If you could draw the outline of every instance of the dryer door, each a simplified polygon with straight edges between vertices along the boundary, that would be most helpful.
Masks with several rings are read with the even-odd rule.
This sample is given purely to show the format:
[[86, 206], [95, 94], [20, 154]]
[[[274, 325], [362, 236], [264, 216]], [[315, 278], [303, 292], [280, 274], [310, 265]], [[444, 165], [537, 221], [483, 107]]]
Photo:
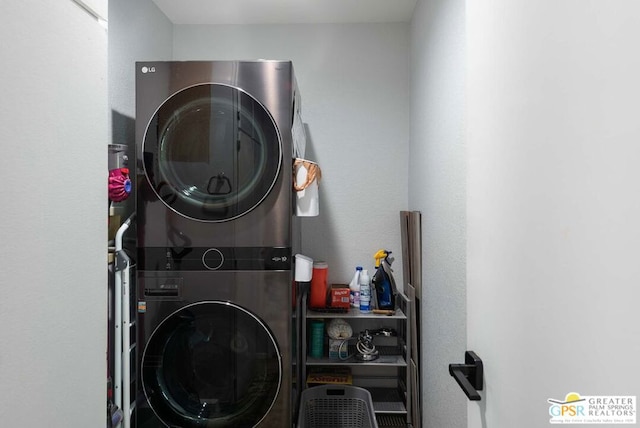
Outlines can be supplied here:
[[201, 84], [184, 89], [171, 96], [157, 110], [147, 126], [142, 148], [145, 174], [157, 197], [171, 209], [185, 217], [208, 222], [220, 222], [234, 219], [250, 211], [262, 202], [274, 186], [282, 164], [282, 152], [280, 136], [276, 124], [266, 109], [253, 97], [237, 88], [219, 84]]
[[254, 427], [266, 416], [276, 400], [282, 380], [282, 363], [274, 338], [264, 323], [250, 312], [232, 303], [217, 301], [206, 301], [187, 306], [175, 312], [164, 320], [150, 336], [143, 355], [141, 365], [141, 375], [144, 392], [152, 409], [160, 420], [169, 426], [177, 426], [185, 428], [208, 427]]

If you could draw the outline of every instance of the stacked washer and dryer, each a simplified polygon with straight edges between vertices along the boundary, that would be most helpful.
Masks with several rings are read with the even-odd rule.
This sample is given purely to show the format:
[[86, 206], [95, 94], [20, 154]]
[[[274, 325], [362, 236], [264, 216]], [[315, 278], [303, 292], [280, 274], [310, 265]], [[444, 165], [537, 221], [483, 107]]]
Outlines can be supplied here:
[[138, 428], [182, 427], [291, 427], [292, 399], [292, 256], [297, 239], [293, 206], [291, 158], [295, 155], [291, 128], [300, 103], [292, 63], [283, 61], [215, 62], [145, 62], [136, 64], [136, 146], [140, 173], [137, 179], [137, 308], [139, 387], [141, 399], [137, 406], [136, 424]]

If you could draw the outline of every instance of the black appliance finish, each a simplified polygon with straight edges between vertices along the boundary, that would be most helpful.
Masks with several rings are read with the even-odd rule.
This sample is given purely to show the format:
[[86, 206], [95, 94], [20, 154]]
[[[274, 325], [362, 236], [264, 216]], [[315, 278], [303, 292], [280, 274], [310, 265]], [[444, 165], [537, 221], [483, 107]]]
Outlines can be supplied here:
[[177, 62], [137, 63], [136, 98], [136, 147], [138, 159], [137, 188], [137, 223], [144, 226], [138, 231], [139, 247], [291, 247], [292, 195], [292, 166], [293, 146], [291, 130], [295, 111], [299, 108], [299, 98], [292, 63], [279, 61], [224, 62]]
[[142, 62], [136, 64], [136, 144], [137, 162], [136, 189], [138, 257], [137, 269], [139, 393], [143, 397], [136, 411], [136, 427], [227, 428], [257, 427], [271, 428], [291, 426], [292, 343], [291, 263], [296, 225], [293, 215], [292, 171], [293, 142], [291, 130], [299, 99], [292, 63], [284, 61], [190, 61], [182, 62]]
[[291, 318], [282, 317], [283, 308], [277, 302], [286, 302], [291, 305], [290, 287], [282, 286], [290, 280], [289, 271], [261, 271], [173, 272], [146, 272], [138, 274], [138, 294], [143, 313], [139, 313], [140, 342], [145, 344], [139, 367], [141, 390], [144, 400], [137, 412], [138, 428], [153, 427], [277, 427], [290, 426], [291, 410]]

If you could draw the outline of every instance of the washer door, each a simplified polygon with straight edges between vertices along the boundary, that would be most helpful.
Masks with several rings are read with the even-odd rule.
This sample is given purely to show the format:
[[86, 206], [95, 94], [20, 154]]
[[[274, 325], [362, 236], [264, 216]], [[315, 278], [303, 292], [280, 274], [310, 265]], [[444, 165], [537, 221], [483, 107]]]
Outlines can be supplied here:
[[169, 426], [177, 426], [185, 428], [254, 427], [266, 416], [276, 400], [282, 380], [282, 362], [273, 336], [263, 322], [253, 314], [238, 306], [227, 302], [206, 301], [187, 306], [175, 312], [164, 320], [150, 336], [143, 355], [141, 365], [141, 375], [144, 392], [152, 409], [160, 420]]
[[187, 88], [173, 95], [158, 108], [147, 127], [142, 148], [145, 173], [150, 184], [159, 199], [180, 215], [201, 221], [218, 222], [231, 220], [247, 213], [261, 203], [274, 186], [282, 164], [282, 152], [280, 136], [273, 118], [258, 101], [238, 88], [219, 84], [204, 84]]

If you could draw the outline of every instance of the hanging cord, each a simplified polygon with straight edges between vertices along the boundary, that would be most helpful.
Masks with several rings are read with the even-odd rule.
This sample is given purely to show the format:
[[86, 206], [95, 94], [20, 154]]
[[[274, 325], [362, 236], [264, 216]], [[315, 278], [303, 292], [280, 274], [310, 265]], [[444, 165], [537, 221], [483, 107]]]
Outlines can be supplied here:
[[[319, 183], [321, 179], [321, 171], [319, 166], [317, 163], [297, 158], [294, 160], [293, 167], [293, 186], [295, 191], [301, 191], [305, 189], [315, 180]], [[306, 169], [307, 173], [305, 182], [299, 185], [297, 184], [296, 179], [296, 173], [298, 165], [302, 165]]]
[[349, 338], [342, 340], [338, 348], [338, 358], [343, 361], [347, 360], [355, 356], [355, 358], [361, 361], [371, 361], [377, 359], [379, 356], [379, 352], [373, 343], [373, 335], [367, 330], [360, 333], [357, 339], [356, 346], [355, 345], [356, 352], [352, 354], [345, 353], [346, 357], [342, 357], [345, 345], [348, 348], [349, 341], [356, 340], [353, 338]]
[[[348, 345], [350, 340], [355, 340], [352, 338], [348, 338], [343, 340], [340, 344], [338, 348], [338, 358], [343, 361], [347, 360], [354, 356], [356, 354], [350, 354], [349, 356], [348, 349]], [[343, 357], [342, 357], [344, 349], [342, 348], [346, 345], [347, 346], [347, 350], [344, 354], [347, 356]]]
[[358, 341], [356, 345], [356, 359], [363, 361], [371, 361], [376, 359], [379, 357], [379, 353], [374, 344], [373, 343], [373, 337], [367, 329], [359, 334]]

